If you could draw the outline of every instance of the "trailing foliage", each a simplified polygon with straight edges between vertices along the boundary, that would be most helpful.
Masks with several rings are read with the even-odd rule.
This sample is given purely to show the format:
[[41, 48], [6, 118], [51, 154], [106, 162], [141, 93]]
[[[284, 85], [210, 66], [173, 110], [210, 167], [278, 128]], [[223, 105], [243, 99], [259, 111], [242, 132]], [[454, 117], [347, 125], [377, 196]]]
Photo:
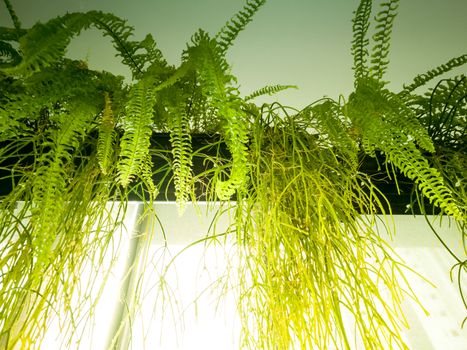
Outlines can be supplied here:
[[[415, 298], [408, 285], [404, 285], [399, 278], [404, 266], [392, 257], [390, 249], [372, 228], [371, 220], [357, 219], [359, 210], [373, 214], [378, 207], [362, 190], [360, 182], [365, 180], [357, 175], [357, 165], [342, 158], [330, 148], [322, 148], [318, 139], [306, 132], [293, 116], [283, 117], [279, 109], [269, 108], [265, 113], [274, 126], [266, 131], [254, 133], [252, 148], [252, 179], [250, 192], [251, 200], [240, 200], [238, 207], [237, 232], [242, 237], [240, 273], [241, 285], [240, 309], [244, 328], [242, 346], [257, 349], [302, 349], [355, 348], [357, 339], [361, 340], [365, 349], [383, 349], [388, 347], [407, 348], [399, 332], [406, 324], [399, 308], [404, 294]], [[356, 336], [350, 334], [349, 329], [355, 329]], [[387, 288], [387, 295], [381, 291]]]
[[179, 209], [179, 213], [183, 213], [187, 200], [188, 202], [191, 191], [192, 177], [192, 157], [193, 151], [191, 145], [191, 136], [189, 126], [190, 121], [189, 116], [190, 111], [186, 111], [184, 107], [175, 109], [171, 112], [172, 118], [170, 141], [172, 146], [172, 152], [174, 159], [173, 166], [175, 189], [175, 193]]
[[[375, 17], [372, 40], [368, 39], [373, 1], [361, 0], [354, 16], [352, 48], [355, 90], [347, 100], [324, 98], [299, 111], [276, 103], [257, 106], [253, 102], [258, 96], [277, 93], [295, 85], [269, 85], [242, 97], [225, 55], [229, 48], [266, 0], [250, 0], [213, 38], [201, 29], [192, 36], [178, 67], [168, 65], [150, 34], [140, 41], [132, 41], [133, 29], [125, 20], [103, 12], [70, 13], [24, 29], [8, 0], [3, 0], [12, 20], [12, 28], [0, 27], [0, 179], [8, 189], [0, 189], [0, 316], [0, 347], [7, 349], [38, 347], [52, 317], [66, 315], [62, 324], [68, 337], [74, 336], [82, 319], [89, 321], [92, 310], [77, 309], [72, 299], [94, 300], [95, 296], [86, 288], [82, 293], [79, 275], [87, 262], [95, 266], [95, 273], [104, 266], [102, 257], [114, 238], [129, 195], [136, 193], [149, 208], [172, 171], [177, 203], [181, 212], [189, 199], [196, 200], [195, 184], [201, 186], [208, 201], [236, 199], [234, 226], [241, 260], [239, 306], [243, 324], [242, 346], [261, 349], [318, 348], [348, 349], [354, 345], [346, 326], [349, 318], [366, 349], [406, 348], [400, 331], [406, 325], [400, 306], [404, 294], [417, 299], [403, 279], [404, 266], [374, 229], [375, 213], [385, 211], [385, 198], [358, 166], [361, 153], [374, 157], [383, 152], [389, 177], [396, 177], [397, 170], [413, 181], [419, 199], [426, 198], [457, 221], [465, 240], [467, 80], [464, 76], [441, 81], [424, 95], [416, 95], [415, 89], [467, 62], [465, 54], [416, 77], [397, 94], [385, 88], [390, 39], [399, 1], [383, 1]], [[71, 39], [92, 26], [110, 38], [122, 63], [130, 69], [133, 80], [126, 87], [121, 76], [90, 70], [85, 62], [64, 58]], [[192, 133], [208, 133], [214, 141], [199, 150], [192, 149]], [[160, 149], [151, 142], [155, 131], [170, 134], [171, 149]], [[195, 176], [192, 169], [194, 156], [213, 167]], [[455, 256], [459, 273], [465, 270], [465, 259]], [[216, 149], [215, 156], [203, 153], [208, 148]], [[154, 175], [163, 173], [161, 181], [154, 183]], [[110, 201], [117, 213], [105, 205]]]
[[443, 180], [438, 171], [430, 167], [427, 161], [416, 146], [415, 142], [423, 149], [430, 152], [434, 152], [434, 147], [426, 131], [418, 122], [414, 114], [399, 101], [395, 95], [384, 89], [376, 82], [370, 79], [360, 81], [355, 92], [350, 97], [346, 109], [347, 115], [361, 132], [363, 148], [368, 155], [375, 156], [375, 150], [381, 150], [396, 167], [406, 176], [417, 183], [419, 188], [428, 199], [447, 213], [459, 220], [463, 220], [462, 213], [453, 199], [450, 190], [444, 185]]
[[144, 79], [131, 87], [126, 108], [126, 113], [122, 120], [124, 132], [120, 145], [121, 150], [117, 167], [118, 169], [118, 182], [125, 187], [139, 174], [143, 160], [147, 157], [150, 145], [150, 140], [152, 133], [152, 123], [153, 109], [155, 102], [155, 96], [152, 88], [149, 82]]
[[100, 168], [103, 174], [108, 174], [110, 168], [112, 163], [113, 163], [116, 134], [115, 128], [116, 122], [114, 114], [112, 110], [111, 101], [109, 94], [105, 91], [104, 98], [105, 102], [104, 109], [102, 113], [102, 117], [100, 121], [99, 127], [99, 131], [97, 147], [97, 159], [98, 159]]
[[221, 200], [228, 200], [236, 191], [245, 189], [248, 175], [247, 158], [247, 151], [248, 133], [246, 121], [244, 113], [241, 108], [242, 102], [238, 95], [238, 89], [232, 85], [234, 79], [229, 73], [229, 67], [224, 57], [222, 49], [214, 39], [209, 38], [208, 34], [201, 30], [192, 37], [192, 46], [189, 46], [185, 54], [188, 59], [194, 62], [204, 94], [209, 97], [209, 101], [215, 109], [221, 120], [221, 130], [226, 143], [232, 156], [232, 164], [228, 180], [217, 182], [216, 192]]

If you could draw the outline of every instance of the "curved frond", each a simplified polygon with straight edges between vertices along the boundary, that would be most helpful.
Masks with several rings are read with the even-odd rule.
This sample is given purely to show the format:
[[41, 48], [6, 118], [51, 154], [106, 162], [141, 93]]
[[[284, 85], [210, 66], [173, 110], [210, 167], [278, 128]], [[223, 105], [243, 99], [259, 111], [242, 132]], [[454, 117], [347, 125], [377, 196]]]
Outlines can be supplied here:
[[161, 52], [157, 47], [153, 38], [149, 33], [141, 42], [128, 40], [133, 34], [133, 27], [127, 25], [125, 20], [109, 14], [105, 14], [101, 12], [94, 11], [89, 13], [92, 16], [94, 25], [99, 29], [103, 31], [105, 36], [109, 36], [118, 52], [118, 54], [122, 59], [123, 63], [131, 69], [134, 79], [140, 79], [143, 75], [148, 65], [157, 64], [164, 67], [166, 63]]
[[372, 49], [371, 60], [370, 75], [381, 82], [388, 64], [389, 63], [388, 56], [393, 25], [394, 20], [397, 14], [398, 4], [399, 0], [390, 0], [381, 4], [382, 9], [375, 18], [376, 23], [376, 32], [373, 37], [375, 43]]
[[244, 98], [244, 101], [248, 101], [263, 95], [272, 95], [284, 90], [291, 89], [297, 89], [299, 88], [295, 85], [274, 85], [270, 86], [266, 86], [260, 89], [254, 91], [248, 95]]
[[356, 165], [357, 161], [358, 147], [349, 130], [351, 125], [348, 119], [344, 115], [338, 103], [330, 99], [325, 100], [307, 107], [299, 113], [300, 120], [304, 120], [305, 124], [303, 127], [315, 134], [318, 139], [319, 144], [326, 147], [332, 148], [336, 154], [343, 153], [347, 161], [351, 162]]
[[392, 100], [386, 95], [391, 94], [386, 90], [377, 90], [369, 80], [369, 85], [360, 84], [354, 94], [352, 94], [346, 109], [349, 117], [362, 134], [362, 144], [365, 152], [371, 156], [375, 156], [375, 150], [381, 150], [387, 157], [403, 174], [416, 183], [423, 194], [434, 204], [456, 219], [463, 220], [461, 211], [455, 202], [451, 192], [444, 184], [441, 174], [435, 169], [431, 167], [415, 144], [416, 143], [433, 153], [434, 147], [425, 130], [410, 114], [404, 114], [409, 110], [405, 108], [398, 108], [397, 100]]
[[70, 13], [50, 20], [44, 24], [40, 23], [35, 24], [25, 35], [20, 38], [20, 48], [23, 58], [20, 64], [5, 71], [12, 74], [17, 74], [28, 75], [41, 69], [49, 66], [61, 59], [65, 55], [66, 49], [70, 41], [74, 36], [78, 35], [81, 30], [88, 28], [91, 24], [92, 17], [87, 14], [75, 13]]
[[353, 67], [355, 80], [362, 78], [367, 75], [368, 71], [367, 64], [369, 39], [367, 38], [367, 34], [369, 26], [369, 20], [372, 8], [372, 0], [362, 0], [354, 14], [352, 30], [353, 28], [353, 36], [351, 52], [353, 57], [354, 63]]
[[214, 107], [221, 121], [221, 131], [225, 138], [225, 141], [232, 156], [232, 164], [229, 178], [225, 181], [217, 181], [216, 186], [216, 190], [217, 194], [221, 200], [225, 200], [229, 198], [238, 190], [242, 189], [246, 184], [248, 179], [247, 150], [248, 135], [247, 124], [244, 119], [244, 113], [241, 108], [242, 102], [238, 96], [239, 94], [238, 89], [232, 86], [234, 79], [229, 73], [229, 67], [224, 57], [224, 53], [215, 40], [209, 38], [208, 34], [200, 30], [193, 38], [193, 45], [188, 48], [185, 54], [185, 59], [191, 61], [200, 81], [204, 93], [212, 107]]
[[240, 12], [233, 16], [217, 34], [215, 38], [218, 43], [221, 50], [224, 54], [226, 52], [241, 31], [245, 28], [247, 24], [251, 22], [253, 15], [258, 11], [260, 7], [266, 3], [266, 0], [247, 0], [246, 4]]
[[433, 79], [455, 68], [463, 65], [467, 63], [467, 54], [466, 54], [456, 57], [441, 65], [423, 74], [417, 75], [409, 85], [404, 85], [403, 90], [399, 94], [403, 97], [407, 96], [416, 89], [426, 84]]
[[44, 24], [40, 23], [36, 24], [20, 38], [20, 49], [23, 55], [23, 61], [18, 65], [6, 71], [12, 74], [20, 74], [27, 75], [53, 64], [64, 57], [67, 48], [71, 39], [82, 31], [93, 25], [111, 38], [124, 64], [130, 68], [135, 78], [141, 78], [148, 65], [157, 63], [164, 67], [166, 64], [151, 35], [147, 35], [141, 42], [128, 40], [133, 34], [133, 28], [127, 25], [125, 21], [113, 15], [97, 11], [91, 11], [84, 13], [71, 13], [50, 20]]
[[150, 144], [150, 139], [152, 132], [152, 126], [153, 108], [155, 101], [155, 97], [152, 89], [147, 81], [143, 80], [133, 86], [130, 92], [129, 99], [126, 105], [126, 113], [123, 119], [123, 123], [124, 133], [120, 142], [120, 157], [117, 165], [118, 173], [118, 182], [125, 187], [131, 182], [135, 175], [139, 174], [140, 168], [143, 161], [148, 155]]

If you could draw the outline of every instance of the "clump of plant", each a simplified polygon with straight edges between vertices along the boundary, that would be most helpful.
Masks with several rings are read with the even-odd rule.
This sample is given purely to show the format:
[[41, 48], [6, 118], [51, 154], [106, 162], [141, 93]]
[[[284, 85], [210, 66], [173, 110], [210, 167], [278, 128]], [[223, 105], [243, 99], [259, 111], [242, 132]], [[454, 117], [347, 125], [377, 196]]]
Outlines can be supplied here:
[[[310, 128], [316, 129], [321, 122], [340, 123], [331, 111], [340, 109], [331, 101], [325, 101], [297, 114], [289, 115], [290, 110], [279, 105], [268, 106], [254, 123], [254, 136], [251, 147], [252, 179], [248, 198], [239, 199], [237, 220], [241, 259], [240, 272], [242, 289], [240, 305], [244, 322], [243, 343], [247, 348], [333, 348], [346, 349], [355, 347], [355, 332], [366, 348], [384, 348], [390, 343], [393, 347], [404, 348], [401, 331], [407, 324], [401, 312], [401, 302], [406, 297], [416, 298], [401, 277], [407, 270], [374, 228], [375, 213], [383, 199], [374, 187], [369, 196], [362, 190], [362, 182], [372, 188], [371, 183], [365, 175], [358, 172], [357, 143], [340, 130], [333, 135], [320, 128], [320, 136], [306, 132]], [[329, 143], [338, 144], [343, 148], [329, 147]], [[371, 214], [362, 218], [361, 213]]]
[[[400, 306], [404, 295], [417, 299], [403, 279], [405, 268], [373, 228], [376, 213], [384, 210], [384, 197], [360, 168], [361, 153], [373, 157], [382, 152], [389, 176], [397, 177], [397, 170], [413, 181], [419, 194], [465, 227], [465, 173], [455, 160], [465, 156], [459, 135], [465, 135], [465, 117], [454, 118], [455, 113], [465, 115], [465, 90], [462, 77], [434, 89], [429, 100], [413, 92], [431, 80], [466, 62], [466, 54], [417, 77], [399, 93], [389, 92], [383, 79], [388, 63], [389, 42], [398, 1], [385, 1], [375, 18], [373, 45], [370, 51], [368, 34], [373, 1], [361, 0], [354, 16], [352, 50], [354, 59], [355, 91], [345, 100], [322, 99], [299, 111], [276, 104], [257, 106], [253, 101], [258, 95], [275, 93], [293, 86], [282, 85], [264, 87], [242, 98], [225, 56], [238, 34], [244, 29], [266, 0], [248, 0], [242, 10], [228, 21], [214, 37], [199, 29], [188, 44], [178, 68], [166, 62], [151, 34], [140, 41], [131, 41], [133, 29], [117, 16], [100, 12], [70, 13], [24, 30], [9, 1], [4, 0], [14, 27], [0, 29], [0, 180], [9, 186], [0, 196], [0, 259], [1, 263], [0, 300], [0, 342], [6, 348], [39, 344], [50, 318], [64, 310], [70, 334], [75, 328], [73, 315], [84, 310], [73, 310], [69, 297], [79, 290], [79, 272], [89, 258], [98, 270], [102, 265], [101, 257], [119, 226], [129, 196], [136, 196], [149, 206], [167, 190], [167, 178], [173, 185], [180, 212], [188, 200], [197, 201], [197, 188], [206, 189], [202, 197], [210, 201], [236, 199], [234, 226], [241, 259], [239, 273], [240, 311], [243, 322], [243, 346], [254, 348], [326, 347], [352, 348], [348, 324], [353, 324], [366, 348], [405, 347], [400, 331], [406, 324]], [[125, 86], [121, 77], [88, 69], [87, 64], [64, 58], [70, 39], [92, 26], [111, 39], [118, 55], [132, 73], [132, 82]], [[204, 149], [225, 147], [227, 151], [210, 154], [193, 148], [193, 135], [199, 132], [213, 136]], [[425, 156], [439, 150], [438, 140], [450, 144], [449, 160]], [[193, 160], [197, 157], [214, 166], [201, 174], [193, 174]], [[155, 145], [153, 137], [159, 133], [169, 134], [170, 150]], [[117, 214], [111, 214], [107, 202], [116, 202]], [[438, 114], [443, 103], [454, 107]]]

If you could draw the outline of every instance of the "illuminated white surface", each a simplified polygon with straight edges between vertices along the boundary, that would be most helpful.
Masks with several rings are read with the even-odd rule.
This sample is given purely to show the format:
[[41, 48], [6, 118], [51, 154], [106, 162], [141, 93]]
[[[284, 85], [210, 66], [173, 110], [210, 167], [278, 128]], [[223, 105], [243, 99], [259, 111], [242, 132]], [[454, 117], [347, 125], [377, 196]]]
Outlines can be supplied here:
[[[185, 215], [179, 217], [174, 203], [157, 203], [155, 210], [168, 238], [166, 247], [163, 243], [161, 226], [156, 223], [150, 233], [152, 238], [146, 246], [147, 262], [142, 279], [138, 280], [136, 291], [140, 292], [139, 306], [134, 319], [130, 344], [126, 349], [163, 349], [167, 350], [210, 349], [238, 349], [240, 326], [236, 308], [235, 293], [220, 291], [216, 288], [228, 286], [225, 278], [229, 268], [235, 269], [236, 260], [231, 248], [232, 244], [221, 239], [218, 244], [198, 244], [186, 249], [171, 262], [174, 257], [189, 244], [205, 237], [211, 223], [213, 212], [206, 216], [199, 216], [192, 206], [188, 205]], [[430, 315], [428, 316], [415, 304], [407, 302], [405, 307], [411, 328], [405, 333], [409, 349], [420, 350], [465, 350], [467, 342], [467, 330], [459, 328], [467, 313], [462, 304], [456, 284], [450, 281], [449, 272], [454, 261], [440, 245], [426, 224], [424, 217], [401, 216], [395, 218], [396, 234], [391, 244], [397, 252], [407, 263], [437, 286], [433, 287], [416, 276], [408, 275], [410, 283]], [[93, 327], [86, 327], [81, 336], [81, 345], [75, 349], [105, 349], [105, 335], [109, 332], [118, 298], [118, 278], [122, 276], [124, 262], [121, 258], [115, 267], [114, 278], [109, 280], [95, 314]], [[459, 233], [455, 227], [448, 227], [448, 220], [443, 220], [443, 227], [439, 231], [445, 241], [462, 257], [462, 246]], [[222, 233], [229, 224], [227, 216], [218, 222], [216, 233]], [[60, 334], [51, 328], [45, 349], [54, 349], [53, 334]], [[128, 226], [135, 222], [134, 209], [129, 211]], [[166, 288], [161, 288], [161, 280], [166, 282]], [[219, 299], [219, 294], [224, 294], [224, 298]], [[467, 284], [464, 273], [463, 284]], [[212, 289], [207, 288], [217, 282]], [[129, 240], [128, 232], [125, 237]]]

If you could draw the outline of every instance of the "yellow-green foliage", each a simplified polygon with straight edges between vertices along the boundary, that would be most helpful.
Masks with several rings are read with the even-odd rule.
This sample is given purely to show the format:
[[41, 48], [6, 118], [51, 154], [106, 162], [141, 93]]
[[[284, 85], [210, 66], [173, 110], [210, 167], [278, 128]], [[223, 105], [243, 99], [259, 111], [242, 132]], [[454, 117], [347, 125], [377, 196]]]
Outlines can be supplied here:
[[434, 147], [427, 132], [416, 119], [414, 113], [401, 102], [397, 96], [382, 88], [379, 83], [369, 78], [360, 80], [354, 93], [350, 96], [349, 101], [345, 108], [345, 112], [357, 129], [361, 131], [362, 145], [365, 151], [370, 155], [375, 156], [375, 151], [379, 150], [386, 154], [388, 161], [392, 162], [401, 172], [416, 183], [421, 191], [430, 201], [458, 220], [463, 221], [463, 214], [454, 201], [450, 190], [446, 187], [440, 174], [436, 169], [430, 167], [428, 162], [423, 156], [420, 150], [416, 145], [429, 152], [434, 152]]
[[152, 133], [152, 125], [153, 109], [155, 102], [155, 95], [151, 86], [148, 81], [142, 80], [132, 87], [126, 107], [126, 111], [123, 120], [124, 133], [121, 139], [120, 146], [120, 155], [118, 165], [118, 180], [121, 185], [125, 187], [129, 185], [133, 178], [139, 174], [143, 160], [147, 157], [150, 145], [150, 140]]
[[99, 129], [98, 141], [97, 146], [97, 156], [101, 170], [103, 174], [107, 174], [110, 167], [113, 161], [116, 134], [115, 129], [115, 125], [116, 123], [114, 114], [112, 110], [111, 100], [107, 91], [104, 95], [105, 103], [103, 112], [100, 120]]
[[[407, 348], [400, 332], [406, 323], [400, 307], [404, 296], [414, 297], [409, 288], [403, 281], [403, 266], [373, 227], [373, 216], [360, 217], [361, 212], [374, 213], [378, 206], [362, 192], [361, 181], [367, 181], [359, 176], [355, 163], [340, 157], [331, 149], [323, 149], [320, 141], [297, 125], [293, 116], [282, 119], [276, 115], [271, 129], [253, 134], [252, 154], [252, 185], [248, 201], [239, 200], [237, 226], [240, 242], [241, 261], [240, 265], [241, 289], [240, 306], [243, 325], [243, 346], [254, 349], [345, 349], [356, 348], [351, 331], [355, 330], [366, 349]], [[278, 113], [272, 108], [269, 113]]]
[[247, 154], [248, 131], [245, 114], [242, 110], [242, 101], [238, 96], [238, 89], [232, 86], [233, 78], [229, 72], [229, 68], [224, 58], [223, 51], [220, 46], [214, 39], [210, 39], [208, 34], [201, 30], [193, 36], [193, 46], [189, 47], [187, 51], [188, 57], [195, 62], [196, 69], [202, 83], [202, 87], [206, 95], [210, 97], [210, 102], [215, 109], [221, 122], [221, 131], [227, 145], [232, 156], [232, 163], [228, 180], [222, 181], [218, 181], [216, 190], [218, 197], [222, 200], [228, 200], [237, 190], [244, 191], [248, 177]]
[[192, 164], [192, 155], [193, 151], [191, 146], [190, 121], [188, 113], [190, 113], [183, 108], [176, 108], [172, 111], [170, 140], [172, 146], [174, 179], [176, 200], [179, 207], [179, 212], [182, 213], [192, 191], [192, 172], [191, 168]]
[[59, 232], [61, 223], [56, 218], [64, 215], [64, 202], [67, 191], [67, 182], [72, 180], [71, 173], [74, 167], [72, 155], [79, 146], [81, 141], [93, 115], [76, 113], [71, 116], [59, 119], [58, 129], [51, 131], [44, 141], [39, 147], [50, 150], [43, 153], [38, 159], [39, 165], [35, 171], [32, 183], [32, 200], [33, 204], [31, 221], [33, 226], [31, 237], [34, 248], [34, 254], [40, 262], [47, 262], [50, 251], [53, 247]]

